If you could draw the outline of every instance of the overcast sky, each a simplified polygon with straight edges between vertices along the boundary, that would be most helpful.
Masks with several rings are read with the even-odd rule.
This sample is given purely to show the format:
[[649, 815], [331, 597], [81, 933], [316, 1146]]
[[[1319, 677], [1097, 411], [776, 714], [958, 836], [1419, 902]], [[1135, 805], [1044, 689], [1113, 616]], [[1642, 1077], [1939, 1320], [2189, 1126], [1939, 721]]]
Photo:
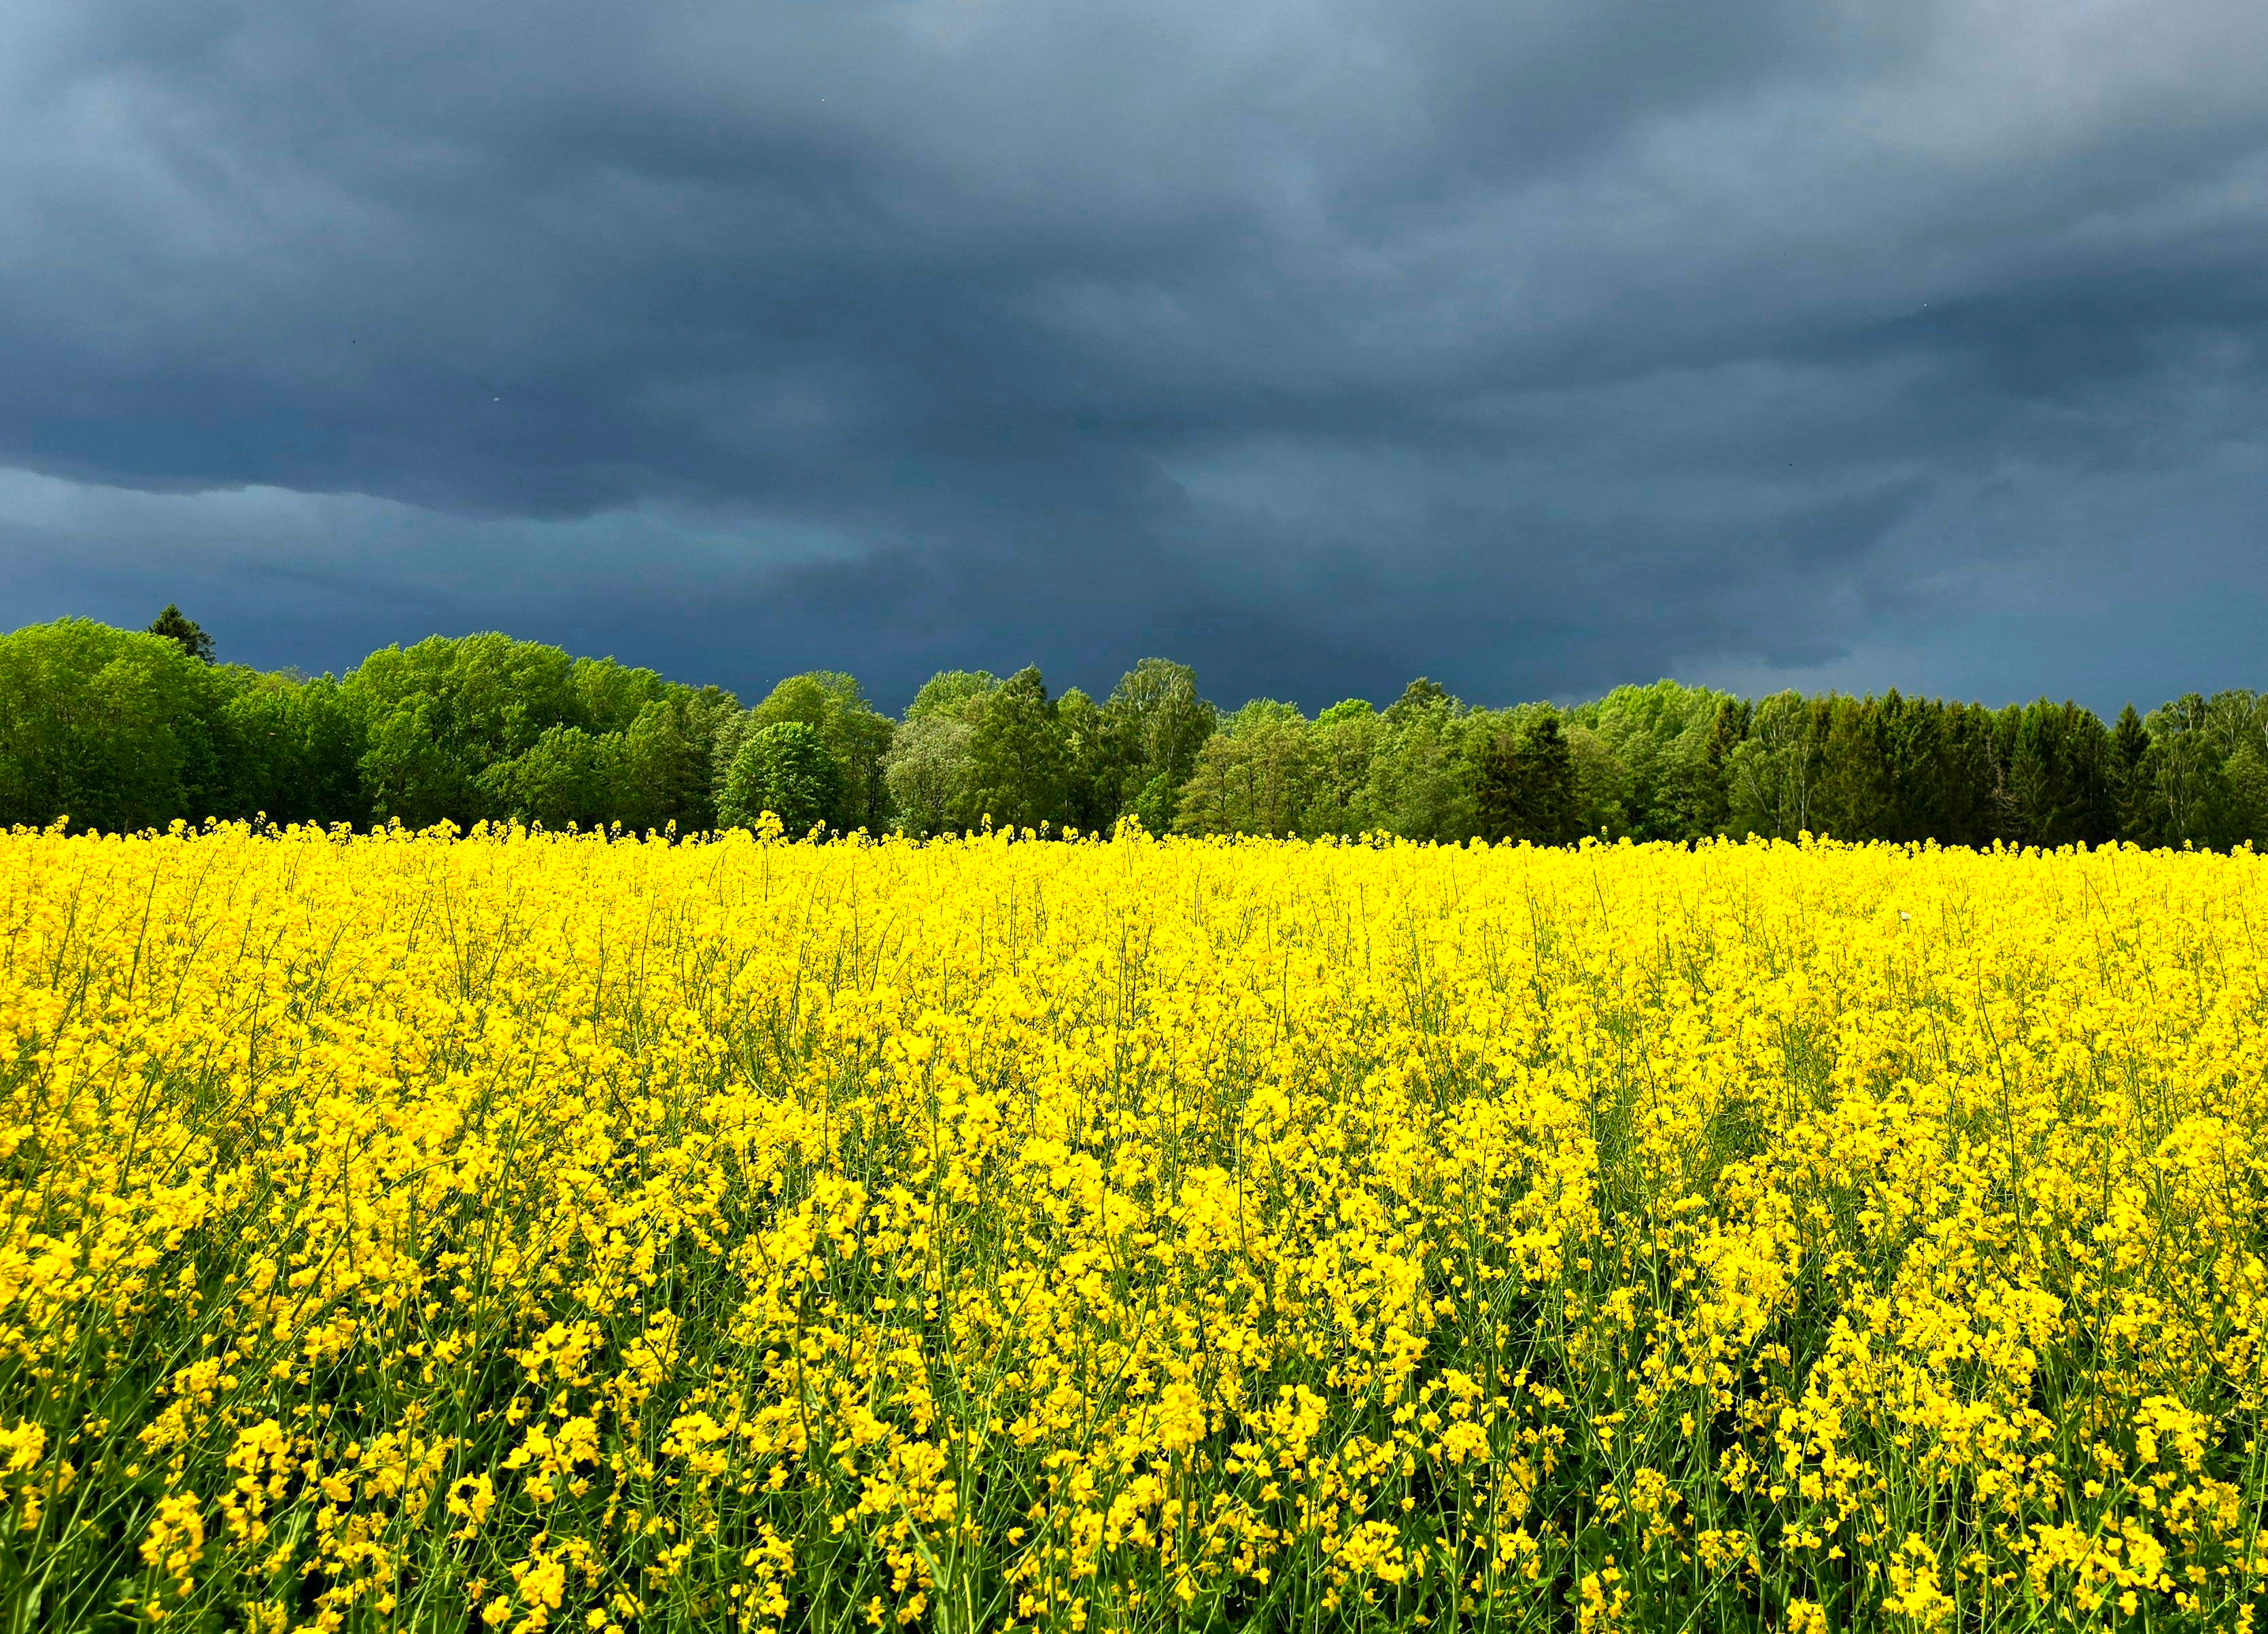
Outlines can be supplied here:
[[1052, 683], [1100, 688], [1145, 652], [1191, 661], [1213, 698], [1390, 696], [1421, 671], [1476, 703], [1580, 696], [1665, 673], [1758, 691], [1788, 684], [2118, 703], [2268, 681], [2268, 8], [2258, 0], [11, 0], [0, 29], [0, 626], [73, 612], [137, 625], [175, 600], [242, 661], [340, 670], [383, 643], [495, 627], [753, 693], [799, 668], [848, 667], [893, 707], [936, 667], [1043, 666]]

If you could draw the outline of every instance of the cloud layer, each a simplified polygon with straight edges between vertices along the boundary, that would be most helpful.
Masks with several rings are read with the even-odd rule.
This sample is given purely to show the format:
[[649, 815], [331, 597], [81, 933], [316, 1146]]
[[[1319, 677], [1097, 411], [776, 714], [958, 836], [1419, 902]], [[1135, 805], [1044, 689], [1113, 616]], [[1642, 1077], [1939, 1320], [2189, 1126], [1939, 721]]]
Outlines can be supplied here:
[[893, 702], [939, 665], [1044, 663], [1057, 681], [1101, 684], [1145, 651], [1190, 659], [1217, 696], [1388, 695], [1421, 669], [1480, 699], [1573, 695], [1651, 676], [2146, 701], [2191, 686], [2268, 683], [2258, 659], [2268, 548], [2268, 17], [2253, 0], [1853, 5], [1640, 0], [1616, 8], [1432, 0], [1088, 8], [1016, 0], [789, 5], [26, 4], [0, 17], [0, 537], [11, 622], [70, 610], [137, 621], [177, 599], [239, 657], [321, 668], [432, 629], [500, 626], [749, 689], [814, 663], [854, 668]]

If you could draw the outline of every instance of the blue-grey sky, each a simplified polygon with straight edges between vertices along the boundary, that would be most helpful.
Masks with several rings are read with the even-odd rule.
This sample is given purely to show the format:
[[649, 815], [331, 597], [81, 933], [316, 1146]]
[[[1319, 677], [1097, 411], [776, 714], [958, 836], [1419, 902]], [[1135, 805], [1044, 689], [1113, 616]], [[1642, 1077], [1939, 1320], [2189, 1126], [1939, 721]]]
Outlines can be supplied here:
[[751, 692], [802, 667], [849, 667], [891, 705], [939, 666], [1043, 665], [1052, 682], [1101, 688], [1145, 652], [1186, 659], [1214, 698], [1388, 696], [1422, 671], [1476, 702], [1583, 695], [1665, 673], [1759, 691], [1787, 684], [2119, 703], [2268, 681], [2268, 11], [2258, 0], [1160, 0], [1121, 7], [1047, 0], [12, 0], [0, 20], [0, 625], [74, 613], [138, 624], [174, 600], [246, 662], [340, 669], [382, 643], [495, 627]]

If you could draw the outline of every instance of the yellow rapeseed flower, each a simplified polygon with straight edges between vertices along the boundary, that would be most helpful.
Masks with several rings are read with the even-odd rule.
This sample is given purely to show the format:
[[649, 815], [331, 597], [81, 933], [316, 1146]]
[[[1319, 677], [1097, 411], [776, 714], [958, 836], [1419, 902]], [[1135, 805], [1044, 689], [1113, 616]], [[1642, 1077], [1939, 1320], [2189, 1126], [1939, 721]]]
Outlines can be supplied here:
[[11, 1626], [597, 1629], [1313, 1627], [1837, 1630], [2261, 1626], [2268, 1510], [2268, 861], [2237, 856], [1771, 844], [1541, 849], [1173, 840], [789, 843], [780, 832], [677, 843], [594, 835], [217, 828], [134, 836], [0, 836], [0, 1590]]

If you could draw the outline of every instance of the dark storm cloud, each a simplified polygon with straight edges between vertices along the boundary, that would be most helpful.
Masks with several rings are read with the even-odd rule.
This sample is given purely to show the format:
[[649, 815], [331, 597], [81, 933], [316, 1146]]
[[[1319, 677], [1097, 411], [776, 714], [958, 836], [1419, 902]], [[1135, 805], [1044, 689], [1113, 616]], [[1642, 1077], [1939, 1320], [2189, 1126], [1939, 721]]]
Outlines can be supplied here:
[[894, 699], [938, 665], [1045, 663], [1054, 679], [1101, 684], [1144, 651], [1190, 658], [1218, 696], [1387, 694], [1420, 668], [1480, 697], [1574, 693], [1651, 674], [2119, 696], [2253, 681], [2268, 527], [2268, 20], [2255, 4], [2020, 5], [1327, 4], [1077, 8], [1020, 0], [814, 5], [26, 4], [0, 18], [0, 548], [16, 619], [190, 601], [236, 655], [319, 667], [432, 629], [497, 625], [747, 688], [811, 663], [851, 666]]

